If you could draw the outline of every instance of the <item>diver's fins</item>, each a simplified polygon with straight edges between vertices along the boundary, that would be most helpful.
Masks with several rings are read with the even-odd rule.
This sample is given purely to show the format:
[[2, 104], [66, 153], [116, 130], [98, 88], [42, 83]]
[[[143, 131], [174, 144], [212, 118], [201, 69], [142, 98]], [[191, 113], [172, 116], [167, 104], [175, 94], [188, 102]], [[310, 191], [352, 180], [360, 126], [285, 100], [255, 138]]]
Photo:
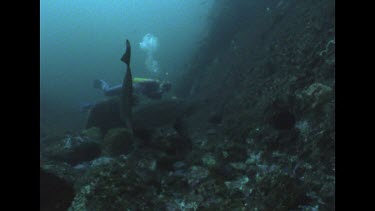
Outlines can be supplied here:
[[122, 57], [121, 60], [129, 66], [130, 66], [130, 65], [131, 49], [129, 40], [126, 40], [126, 51]]

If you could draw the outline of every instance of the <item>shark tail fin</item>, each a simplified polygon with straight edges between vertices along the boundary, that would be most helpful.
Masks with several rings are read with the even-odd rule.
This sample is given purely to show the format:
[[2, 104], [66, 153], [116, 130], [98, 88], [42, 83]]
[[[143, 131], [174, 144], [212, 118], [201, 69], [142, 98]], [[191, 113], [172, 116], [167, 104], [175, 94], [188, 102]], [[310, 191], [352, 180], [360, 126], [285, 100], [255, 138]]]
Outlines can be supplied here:
[[130, 66], [130, 63], [131, 49], [129, 40], [126, 40], [126, 51], [122, 57], [121, 60], [122, 61], [128, 65], [126, 66]]

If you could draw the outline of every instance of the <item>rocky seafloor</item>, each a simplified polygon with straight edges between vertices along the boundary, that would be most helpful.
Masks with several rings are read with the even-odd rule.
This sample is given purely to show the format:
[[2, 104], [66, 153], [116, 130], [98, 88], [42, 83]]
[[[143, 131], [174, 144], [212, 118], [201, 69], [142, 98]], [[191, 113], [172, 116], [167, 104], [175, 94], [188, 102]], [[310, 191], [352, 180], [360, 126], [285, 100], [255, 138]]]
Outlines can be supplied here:
[[[335, 210], [335, 26], [334, 19], [335, 1], [312, 0], [302, 1], [279, 1], [267, 0], [254, 3], [243, 3], [255, 17], [234, 30], [215, 25], [211, 31], [231, 34], [218, 41], [229, 44], [220, 46], [225, 49], [218, 52], [208, 40], [202, 54], [211, 56], [203, 61], [201, 57], [196, 59], [184, 76], [185, 83], [180, 83], [181, 89], [176, 91], [177, 95], [201, 103], [185, 119], [191, 145], [187, 151], [184, 140], [172, 124], [156, 127], [151, 131], [138, 131], [138, 136], [132, 136], [127, 128], [115, 127], [104, 130], [97, 127], [90, 127], [77, 133], [49, 136], [47, 131], [41, 140], [41, 172], [45, 182], [60, 187], [58, 192], [40, 187], [51, 203], [45, 205], [44, 210], [209, 210], [303, 210], [308, 211]], [[252, 30], [253, 26], [258, 26], [259, 31]]]

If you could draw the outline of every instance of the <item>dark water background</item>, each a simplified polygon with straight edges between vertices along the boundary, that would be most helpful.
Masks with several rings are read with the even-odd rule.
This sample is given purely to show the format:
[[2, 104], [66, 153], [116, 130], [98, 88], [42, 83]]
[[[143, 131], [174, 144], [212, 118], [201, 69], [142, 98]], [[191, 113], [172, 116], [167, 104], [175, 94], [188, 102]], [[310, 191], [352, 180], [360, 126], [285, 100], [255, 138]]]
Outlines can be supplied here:
[[[83, 126], [87, 114], [79, 113], [79, 105], [84, 102], [94, 102], [104, 98], [99, 91], [92, 88], [93, 79], [100, 78], [112, 84], [121, 83], [125, 66], [120, 60], [125, 48], [125, 39], [129, 39], [132, 44], [132, 68], [134, 77], [146, 77], [172, 80], [178, 76], [201, 41], [207, 33], [208, 16], [213, 0], [143, 0], [139, 1], [129, 0], [114, 0], [110, 1], [94, 0], [81, 0], [71, 1], [61, 0], [53, 1], [41, 0], [40, 5], [40, 87], [41, 105], [40, 109], [41, 121], [41, 126], [50, 130], [80, 130]], [[140, 48], [139, 44], [146, 33], [150, 33], [158, 38], [159, 46], [153, 58], [158, 61], [160, 69], [157, 73], [147, 70], [145, 65], [146, 53]]]

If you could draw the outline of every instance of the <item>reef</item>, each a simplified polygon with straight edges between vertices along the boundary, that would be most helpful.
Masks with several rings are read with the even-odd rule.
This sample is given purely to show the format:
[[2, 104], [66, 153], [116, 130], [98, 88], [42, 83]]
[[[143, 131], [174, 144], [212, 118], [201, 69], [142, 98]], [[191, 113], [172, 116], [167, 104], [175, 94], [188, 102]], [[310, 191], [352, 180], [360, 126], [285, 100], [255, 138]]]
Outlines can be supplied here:
[[231, 1], [217, 0], [212, 11], [212, 22], [209, 35], [200, 48], [177, 84], [176, 91], [177, 99], [169, 99], [152, 104], [140, 105], [134, 110], [134, 136], [122, 125], [117, 113], [118, 100], [112, 99], [99, 103], [91, 112], [85, 130], [77, 134], [54, 136], [43, 135], [42, 168], [70, 184], [74, 191], [74, 198], [62, 201], [70, 203], [69, 210], [165, 210], [169, 211], [182, 210], [301, 210], [306, 211], [335, 210], [335, 0], [325, 0], [285, 1], [281, 0]]

